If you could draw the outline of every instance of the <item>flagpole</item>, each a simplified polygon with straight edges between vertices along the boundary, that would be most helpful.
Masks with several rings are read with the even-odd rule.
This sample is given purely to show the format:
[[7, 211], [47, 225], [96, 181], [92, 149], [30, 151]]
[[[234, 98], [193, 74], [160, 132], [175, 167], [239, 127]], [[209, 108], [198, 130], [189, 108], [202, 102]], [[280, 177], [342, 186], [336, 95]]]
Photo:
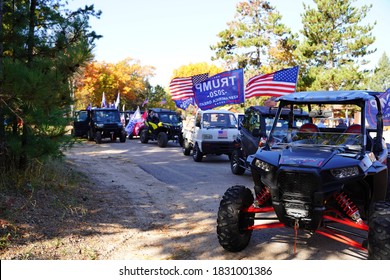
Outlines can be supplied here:
[[300, 68], [301, 67], [297, 66], [298, 67], [297, 76], [295, 84], [295, 93], [296, 91], [298, 78], [299, 76], [299, 72]]

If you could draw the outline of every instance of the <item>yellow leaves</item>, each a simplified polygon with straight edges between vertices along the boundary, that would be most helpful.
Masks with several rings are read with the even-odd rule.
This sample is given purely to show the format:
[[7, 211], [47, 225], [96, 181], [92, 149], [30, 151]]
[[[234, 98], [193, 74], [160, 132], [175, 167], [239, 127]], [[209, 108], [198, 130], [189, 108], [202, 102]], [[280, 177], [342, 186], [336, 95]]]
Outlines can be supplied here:
[[214, 65], [211, 65], [205, 62], [201, 62], [203, 63], [200, 63], [184, 65], [173, 71], [173, 75], [172, 79], [176, 77], [189, 77], [195, 75], [206, 73], [208, 73], [210, 77], [224, 71], [223, 69]]
[[107, 102], [114, 102], [119, 91], [121, 95], [121, 100], [128, 101], [135, 100], [138, 93], [145, 91], [145, 81], [154, 75], [155, 68], [151, 66], [142, 66], [138, 60], [134, 60], [131, 58], [127, 58], [115, 64], [110, 63], [93, 61], [86, 66], [82, 75], [75, 80], [75, 96], [77, 101], [76, 108], [84, 108], [90, 103], [94, 106], [100, 106], [101, 98], [104, 91]]

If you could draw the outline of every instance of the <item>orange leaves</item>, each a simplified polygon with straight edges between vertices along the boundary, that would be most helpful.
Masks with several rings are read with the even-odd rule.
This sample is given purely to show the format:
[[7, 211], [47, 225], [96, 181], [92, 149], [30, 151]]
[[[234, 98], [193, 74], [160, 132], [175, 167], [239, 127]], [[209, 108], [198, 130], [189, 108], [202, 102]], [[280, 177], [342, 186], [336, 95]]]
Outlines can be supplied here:
[[119, 91], [120, 93], [122, 102], [128, 103], [136, 99], [137, 95], [145, 91], [145, 81], [154, 75], [154, 67], [150, 66], [142, 66], [139, 61], [127, 58], [115, 64], [110, 63], [93, 61], [86, 66], [82, 74], [76, 78], [75, 85], [76, 108], [83, 109], [90, 103], [94, 106], [99, 106], [100, 104], [103, 92], [104, 92], [108, 103], [114, 102]]

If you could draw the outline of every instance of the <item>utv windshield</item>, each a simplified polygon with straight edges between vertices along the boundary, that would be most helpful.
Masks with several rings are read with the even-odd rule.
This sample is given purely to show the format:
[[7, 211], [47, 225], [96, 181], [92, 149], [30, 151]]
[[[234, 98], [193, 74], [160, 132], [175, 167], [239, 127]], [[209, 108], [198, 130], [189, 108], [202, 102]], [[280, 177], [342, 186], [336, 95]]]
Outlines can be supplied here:
[[159, 115], [158, 116], [160, 121], [164, 123], [177, 124], [180, 122], [180, 121], [177, 114], [171, 113], [159, 113]]
[[237, 128], [238, 126], [237, 120], [234, 114], [232, 113], [206, 113], [204, 114], [203, 115], [203, 127], [208, 128]]
[[279, 116], [276, 120], [268, 142], [269, 147], [274, 148], [287, 147], [294, 147], [333, 148], [343, 148], [348, 150], [359, 151], [368, 143], [369, 139], [362, 134], [362, 129], [360, 123], [361, 116], [358, 105], [329, 106], [322, 104], [310, 104], [308, 111], [311, 121], [297, 118], [292, 114], [286, 119]]
[[[286, 115], [281, 115], [278, 119], [274, 132], [274, 135], [277, 136], [277, 135], [282, 136], [287, 133], [288, 129], [288, 116]], [[298, 116], [294, 118], [294, 125], [295, 127], [299, 127], [304, 124], [309, 122], [309, 118], [305, 116]], [[274, 116], [270, 116], [265, 118], [266, 124], [266, 134], [269, 135], [270, 131], [271, 131], [274, 120]]]
[[101, 110], [103, 111], [95, 111], [95, 118], [97, 122], [106, 123], [111, 123], [120, 122], [120, 116], [119, 112], [114, 110], [110, 111], [105, 111]]

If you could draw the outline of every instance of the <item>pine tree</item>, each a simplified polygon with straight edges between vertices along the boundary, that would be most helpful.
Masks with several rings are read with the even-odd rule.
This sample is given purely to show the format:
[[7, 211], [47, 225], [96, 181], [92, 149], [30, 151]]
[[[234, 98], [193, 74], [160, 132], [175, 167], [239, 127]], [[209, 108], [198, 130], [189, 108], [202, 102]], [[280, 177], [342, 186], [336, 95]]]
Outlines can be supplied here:
[[376, 91], [383, 92], [390, 88], [390, 62], [389, 58], [386, 53], [383, 53], [383, 54], [380, 59], [379, 58], [378, 64], [369, 80], [369, 88]]
[[281, 23], [281, 15], [268, 1], [262, 0], [249, 0], [251, 1], [238, 3], [236, 11], [235, 20], [228, 23], [228, 29], [221, 31], [218, 35], [220, 41], [210, 48], [215, 52], [214, 60], [220, 59], [226, 62], [228, 68], [243, 68], [248, 71], [252, 71], [252, 75], [255, 73], [262, 73], [280, 69], [290, 65], [295, 65], [294, 60], [293, 52], [297, 44], [296, 35], [292, 35], [290, 29]]
[[2, 15], [3, 21], [3, 55], [2, 59], [3, 79], [1, 86], [1, 110], [7, 123], [3, 132], [5, 136], [1, 145], [6, 156], [1, 159], [0, 166], [2, 171], [13, 167], [24, 169], [35, 160], [43, 160], [49, 157], [61, 155], [61, 150], [68, 141], [65, 128], [68, 123], [68, 118], [73, 101], [69, 81], [76, 71], [86, 62], [92, 58], [91, 51], [94, 46], [94, 42], [99, 36], [89, 30], [88, 20], [90, 16], [99, 16], [101, 12], [96, 12], [92, 5], [76, 11], [68, 11], [61, 0], [15, 0], [4, 2]]
[[304, 36], [304, 40], [299, 49], [302, 56], [302, 60], [303, 64], [307, 70], [304, 76], [305, 88], [315, 90], [327, 90], [331, 88], [336, 89], [351, 89], [359, 87], [364, 77], [359, 68], [366, 64], [364, 57], [374, 52], [370, 47], [374, 43], [374, 38], [371, 33], [375, 24], [360, 25], [372, 6], [363, 5], [360, 9], [351, 5], [356, 0], [314, 0], [317, 8], [312, 8], [308, 5], [304, 5], [304, 12], [302, 20], [304, 26], [301, 32]]

